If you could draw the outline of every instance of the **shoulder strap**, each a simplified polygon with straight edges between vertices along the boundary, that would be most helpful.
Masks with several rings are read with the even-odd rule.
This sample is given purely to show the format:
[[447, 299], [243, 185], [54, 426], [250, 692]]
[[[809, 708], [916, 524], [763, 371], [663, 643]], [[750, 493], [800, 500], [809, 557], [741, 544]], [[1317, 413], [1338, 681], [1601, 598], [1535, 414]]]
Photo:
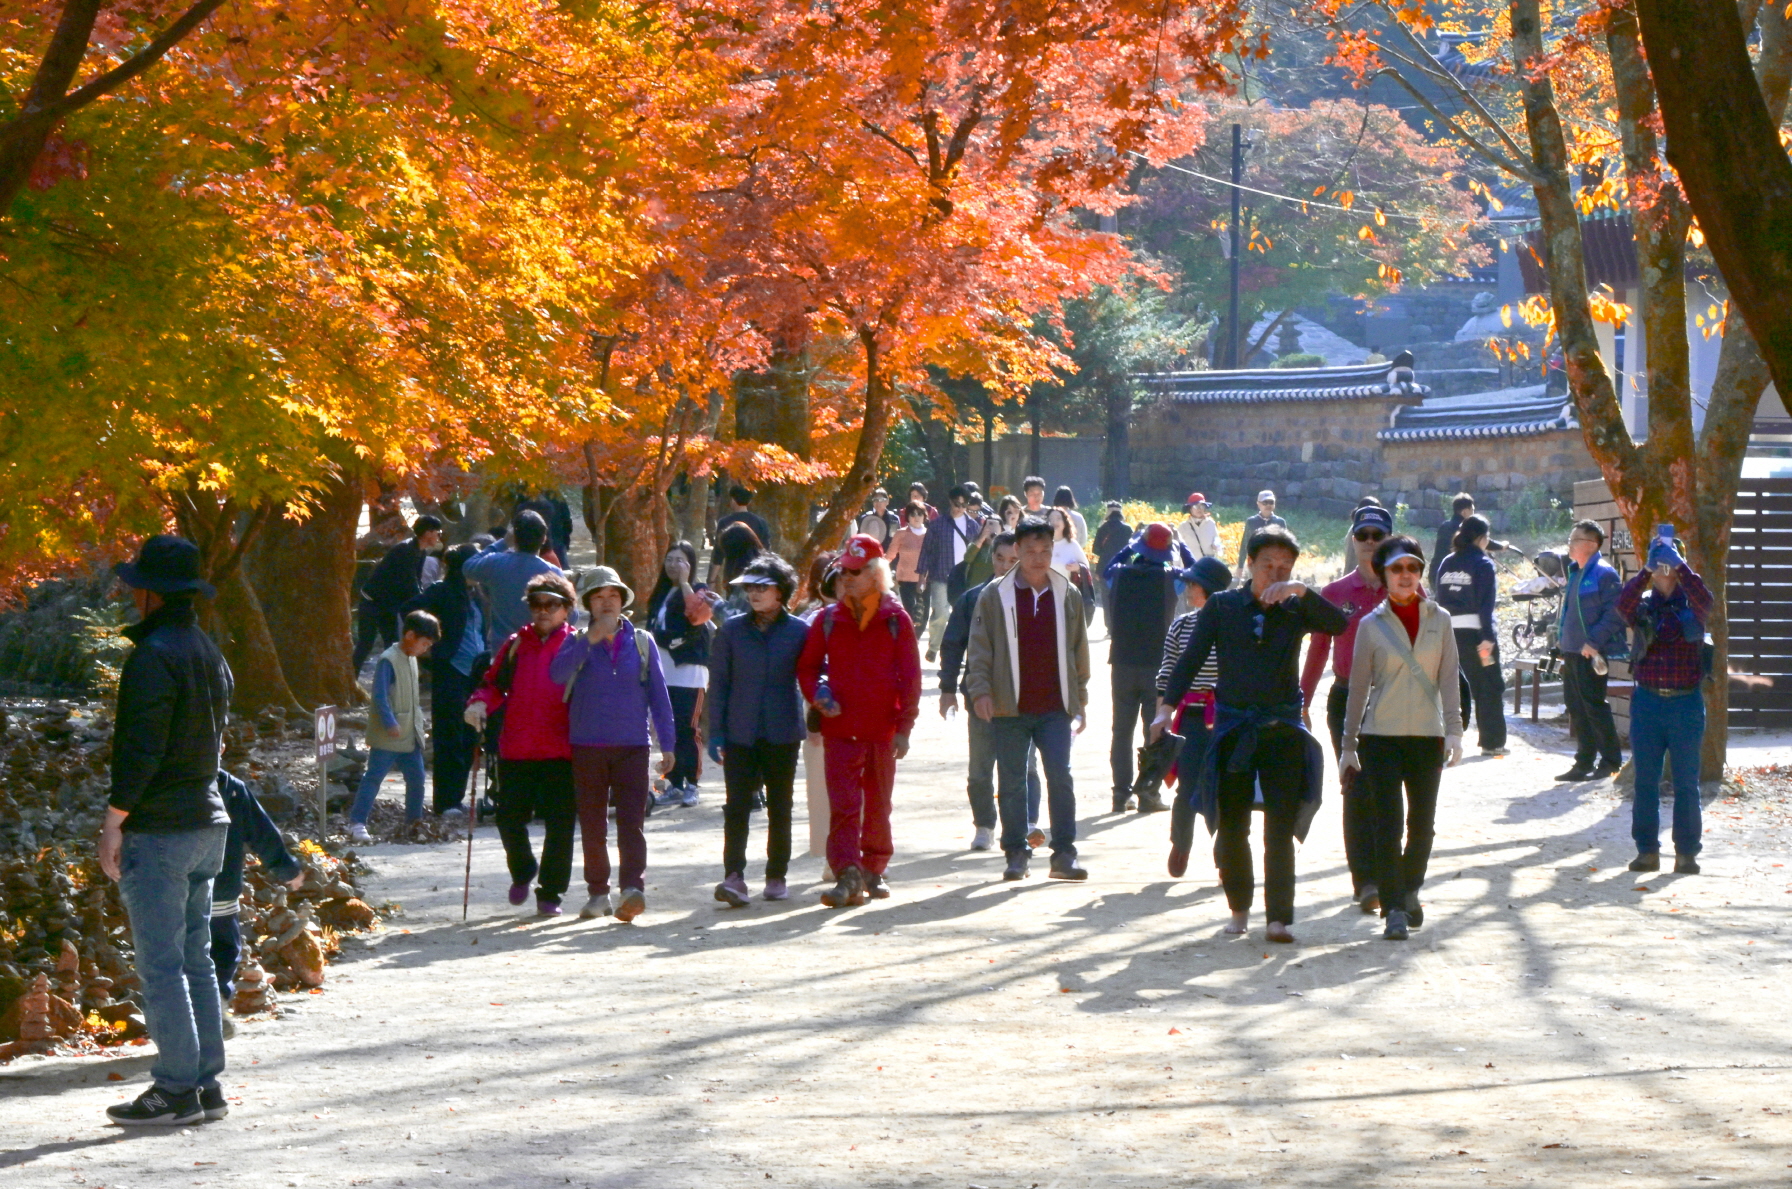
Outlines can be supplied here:
[[1390, 616], [1385, 614], [1371, 613], [1369, 617], [1375, 621], [1376, 625], [1403, 660], [1425, 694], [1432, 699], [1439, 699], [1440, 695], [1436, 684], [1423, 670], [1418, 664], [1413, 654], [1410, 642], [1401, 639], [1396, 635], [1394, 626], [1389, 623]]
[[516, 670], [519, 632], [511, 635], [500, 647], [496, 684], [499, 691], [508, 696], [512, 687]]
[[650, 634], [636, 628], [634, 633], [636, 645], [640, 660], [639, 671], [639, 679], [642, 686], [646, 687], [649, 683], [648, 667], [652, 653], [652, 640]]

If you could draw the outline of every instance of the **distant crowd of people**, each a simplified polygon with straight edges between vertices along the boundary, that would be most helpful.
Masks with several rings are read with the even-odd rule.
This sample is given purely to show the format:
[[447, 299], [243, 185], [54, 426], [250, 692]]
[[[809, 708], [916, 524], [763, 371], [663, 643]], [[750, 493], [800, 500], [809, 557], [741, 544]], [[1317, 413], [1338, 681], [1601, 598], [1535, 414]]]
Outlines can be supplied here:
[[[1326, 768], [1310, 719], [1324, 670], [1334, 673], [1323, 711], [1340, 772], [1343, 838], [1356, 901], [1396, 941], [1420, 925], [1441, 771], [1462, 759], [1465, 724], [1477, 715], [1482, 755], [1506, 753], [1489, 525], [1461, 496], [1440, 562], [1371, 498], [1353, 512], [1347, 574], [1317, 591], [1292, 576], [1303, 548], [1264, 490], [1229, 568], [1207, 499], [1192, 493], [1180, 522], [1130, 525], [1112, 502], [1092, 535], [1069, 489], [1032, 477], [992, 507], [975, 484], [955, 485], [938, 511], [916, 483], [900, 516], [880, 488], [838, 549], [821, 553], [800, 581], [741, 487], [730, 491], [703, 581], [694, 544], [673, 542], [645, 601], [608, 565], [568, 572], [539, 509], [518, 510], [501, 541], [440, 547], [441, 522], [424, 515], [368, 579], [356, 663], [374, 654], [366, 772], [347, 813], [351, 839], [367, 842], [369, 813], [387, 773], [404, 774], [406, 819], [423, 815], [426, 741], [434, 747], [433, 811], [464, 815], [474, 758], [482, 746], [496, 755], [494, 796], [513, 904], [556, 916], [571, 888], [574, 827], [582, 840], [583, 916], [634, 920], [647, 910], [645, 817], [657, 806], [694, 805], [704, 757], [721, 766], [725, 790], [719, 903], [747, 907], [751, 816], [766, 813], [762, 898], [787, 899], [796, 775], [804, 773], [812, 845], [827, 855], [821, 904], [837, 909], [888, 897], [893, 785], [920, 710], [925, 662], [938, 662], [939, 714], [966, 714], [972, 850], [1002, 849], [1004, 880], [1026, 880], [1036, 850], [1049, 848], [1049, 878], [1082, 881], [1071, 745], [1088, 723], [1092, 611], [1105, 608], [1112, 701], [1112, 811], [1170, 812], [1168, 873], [1187, 873], [1197, 819], [1206, 821], [1234, 935], [1246, 932], [1256, 887], [1250, 822], [1261, 811], [1267, 940], [1293, 941], [1296, 849], [1321, 809]], [[192, 606], [210, 593], [191, 542], [162, 535], [117, 571], [141, 613], [120, 682], [111, 799], [98, 856], [129, 911], [147, 1022], [157, 1049], [151, 1090], [108, 1113], [123, 1125], [222, 1118], [223, 1002], [235, 969], [234, 917], [213, 919], [213, 888], [239, 889], [244, 850], [255, 849], [279, 876], [296, 869], [258, 807], [218, 767], [233, 678]], [[1697, 873], [1701, 834], [1698, 775], [1711, 596], [1665, 525], [1628, 583], [1602, 557], [1599, 525], [1575, 524], [1557, 632], [1579, 751], [1563, 781], [1610, 776], [1623, 761], [1605, 692], [1610, 659], [1630, 659], [1637, 872], [1661, 867], [1658, 785], [1665, 765], [1673, 774], [1675, 871]]]

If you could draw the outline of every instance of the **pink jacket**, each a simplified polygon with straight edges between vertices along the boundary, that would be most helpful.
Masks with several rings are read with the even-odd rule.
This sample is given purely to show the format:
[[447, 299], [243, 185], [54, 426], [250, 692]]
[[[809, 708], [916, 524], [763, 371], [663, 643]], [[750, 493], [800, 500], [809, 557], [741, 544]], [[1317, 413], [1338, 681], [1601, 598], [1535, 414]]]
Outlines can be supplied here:
[[922, 578], [918, 568], [926, 534], [916, 534], [906, 526], [892, 534], [887, 556], [891, 558], [895, 579], [900, 582], [916, 582]]
[[543, 641], [531, 626], [525, 626], [504, 641], [471, 700], [483, 703], [490, 714], [505, 709], [499, 741], [499, 758], [513, 760], [571, 759], [569, 715], [561, 686], [550, 679], [550, 665], [561, 646], [574, 632], [570, 625], [564, 625]]

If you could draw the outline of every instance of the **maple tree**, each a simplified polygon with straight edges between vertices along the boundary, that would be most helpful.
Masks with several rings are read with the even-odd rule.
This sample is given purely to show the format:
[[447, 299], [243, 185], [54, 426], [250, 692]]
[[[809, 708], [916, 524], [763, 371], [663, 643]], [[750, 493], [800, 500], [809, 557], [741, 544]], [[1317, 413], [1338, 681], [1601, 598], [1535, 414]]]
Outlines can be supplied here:
[[[1337, 60], [1361, 77], [1398, 79], [1445, 133], [1486, 164], [1531, 187], [1537, 203], [1549, 297], [1532, 309], [1560, 350], [1587, 445], [1640, 549], [1660, 522], [1680, 525], [1693, 564], [1717, 596], [1711, 626], [1719, 673], [1727, 672], [1725, 592], [1732, 509], [1753, 415], [1769, 377], [1760, 349], [1737, 317], [1730, 316], [1702, 426], [1695, 434], [1688, 367], [1685, 262], [1692, 221], [1677, 177], [1664, 159], [1654, 80], [1641, 46], [1635, 9], [1626, 4], [1588, 3], [1546, 22], [1539, 0], [1513, 0], [1492, 18], [1469, 4], [1442, 6], [1452, 27], [1486, 34], [1475, 60], [1489, 68], [1490, 87], [1473, 87], [1443, 66], [1417, 38], [1435, 20], [1433, 9], [1410, 5], [1377, 5], [1385, 24], [1372, 28], [1330, 0], [1313, 11], [1330, 25]], [[1580, 217], [1606, 204], [1629, 210], [1639, 258], [1639, 308], [1647, 341], [1648, 434], [1640, 445], [1629, 433], [1610, 373], [1599, 354], [1596, 321], [1621, 322], [1631, 312], [1605, 295], [1589, 292]], [[1784, 115], [1792, 52], [1784, 9], [1762, 4], [1752, 15], [1763, 31], [1755, 85], [1776, 122]], [[1727, 742], [1728, 682], [1706, 682], [1705, 774], [1720, 774]], [[1602, 176], [1600, 183], [1576, 186], [1576, 173]]]

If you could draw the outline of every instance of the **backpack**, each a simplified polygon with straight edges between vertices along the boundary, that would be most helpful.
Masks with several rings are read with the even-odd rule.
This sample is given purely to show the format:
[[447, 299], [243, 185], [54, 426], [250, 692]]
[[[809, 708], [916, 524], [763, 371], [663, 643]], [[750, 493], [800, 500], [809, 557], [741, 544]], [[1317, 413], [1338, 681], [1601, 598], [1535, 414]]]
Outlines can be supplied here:
[[[827, 613], [822, 622], [822, 629], [824, 642], [830, 638], [833, 628], [836, 610], [841, 605], [837, 602], [830, 605]], [[900, 641], [900, 627], [894, 616], [886, 617], [886, 623], [893, 641]]]

